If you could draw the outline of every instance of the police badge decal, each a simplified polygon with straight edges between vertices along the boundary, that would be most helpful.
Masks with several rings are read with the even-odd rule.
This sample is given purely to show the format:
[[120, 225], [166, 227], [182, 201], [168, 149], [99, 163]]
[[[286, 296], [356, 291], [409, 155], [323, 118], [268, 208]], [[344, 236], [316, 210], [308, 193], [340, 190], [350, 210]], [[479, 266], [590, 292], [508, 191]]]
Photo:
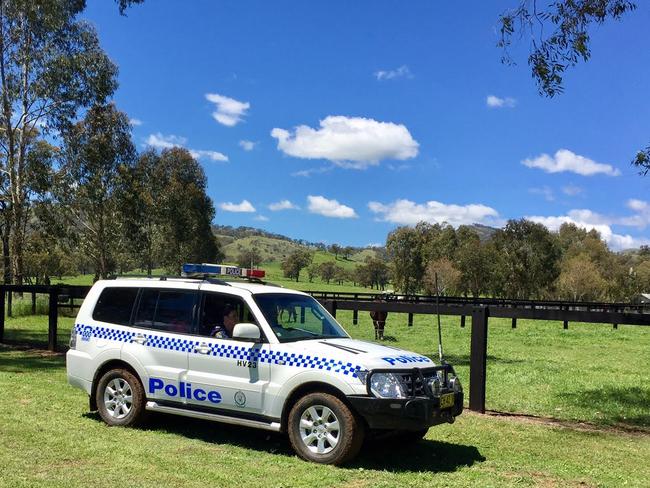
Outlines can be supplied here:
[[234, 401], [236, 405], [240, 407], [244, 407], [246, 403], [246, 398], [245, 394], [241, 391], [237, 391], [234, 396]]

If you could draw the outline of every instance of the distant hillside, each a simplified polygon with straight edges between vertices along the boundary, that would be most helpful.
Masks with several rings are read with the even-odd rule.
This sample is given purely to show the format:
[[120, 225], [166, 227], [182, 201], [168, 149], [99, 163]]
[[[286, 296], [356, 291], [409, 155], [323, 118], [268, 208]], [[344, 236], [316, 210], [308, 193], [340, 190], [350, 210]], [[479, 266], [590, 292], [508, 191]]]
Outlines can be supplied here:
[[[308, 247], [293, 242], [286, 238], [283, 239], [257, 235], [239, 238], [234, 238], [230, 236], [223, 236], [219, 235], [218, 237], [223, 244], [222, 249], [226, 256], [227, 262], [235, 262], [239, 254], [245, 250], [256, 248], [260, 253], [264, 262], [280, 262], [295, 250]], [[224, 237], [231, 240], [226, 244]]]
[[295, 239], [279, 234], [272, 233], [261, 229], [244, 226], [235, 227], [214, 225], [213, 228], [213, 233], [221, 238], [225, 236], [237, 239], [241, 239], [251, 237], [262, 237], [291, 242], [304, 246], [316, 248], [323, 248], [327, 247], [324, 243], [307, 241], [302, 239]]
[[314, 253], [314, 263], [319, 264], [326, 261], [335, 261], [338, 265], [347, 269], [353, 268], [358, 264], [363, 263], [367, 257], [377, 256], [377, 252], [374, 248], [358, 249], [346, 260], [341, 255], [337, 256], [327, 251], [325, 246], [306, 245], [296, 240], [292, 240], [284, 236], [278, 237], [272, 237], [261, 235], [251, 235], [238, 238], [230, 235], [216, 234], [226, 256], [225, 262], [234, 263], [242, 251], [255, 248], [261, 253], [263, 262], [280, 262], [295, 250], [300, 249], [308, 249]]
[[489, 240], [494, 234], [498, 229], [481, 224], [476, 223], [469, 226], [475, 230], [478, 234], [481, 241], [483, 242]]

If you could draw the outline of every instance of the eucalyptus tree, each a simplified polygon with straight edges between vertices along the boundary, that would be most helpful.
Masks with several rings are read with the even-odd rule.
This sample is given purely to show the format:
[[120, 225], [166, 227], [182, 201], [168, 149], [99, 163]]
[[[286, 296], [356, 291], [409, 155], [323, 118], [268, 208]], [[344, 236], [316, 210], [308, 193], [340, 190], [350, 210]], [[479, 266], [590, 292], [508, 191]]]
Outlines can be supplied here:
[[55, 190], [57, 198], [70, 226], [76, 232], [80, 245], [93, 260], [96, 278], [107, 278], [115, 269], [116, 259], [123, 233], [121, 203], [122, 188], [124, 184], [122, 174], [134, 165], [136, 153], [131, 137], [131, 128], [128, 117], [112, 104], [93, 106], [82, 120], [65, 131], [60, 181]]
[[14, 281], [21, 284], [23, 273], [24, 228], [28, 217], [29, 200], [27, 193], [27, 159], [36, 130], [46, 134], [64, 130], [75, 117], [80, 108], [103, 102], [115, 91], [117, 69], [102, 50], [95, 31], [90, 25], [76, 18], [86, 5], [82, 0], [0, 0], [0, 155], [0, 168], [3, 200], [7, 215], [6, 224], [9, 231], [9, 250], [10, 254]]
[[212, 231], [212, 221], [215, 215], [215, 209], [212, 201], [207, 194], [207, 179], [201, 165], [186, 149], [180, 148], [163, 149], [157, 164], [153, 169], [153, 179], [148, 183], [159, 189], [154, 203], [154, 214], [150, 216], [156, 223], [155, 241], [154, 246], [160, 263], [170, 272], [179, 273], [183, 262], [217, 262], [224, 257], [216, 237]]

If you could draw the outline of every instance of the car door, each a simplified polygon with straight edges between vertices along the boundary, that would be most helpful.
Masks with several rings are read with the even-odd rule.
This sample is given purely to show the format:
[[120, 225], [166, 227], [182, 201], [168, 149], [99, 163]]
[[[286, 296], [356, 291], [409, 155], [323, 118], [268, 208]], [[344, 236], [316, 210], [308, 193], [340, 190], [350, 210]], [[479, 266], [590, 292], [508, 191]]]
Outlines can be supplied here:
[[124, 345], [122, 351], [123, 356], [128, 356], [138, 361], [146, 372], [147, 378], [143, 378], [146, 395], [150, 398], [170, 402], [185, 403], [185, 390], [183, 386], [188, 368], [188, 353], [193, 348], [191, 333], [198, 295], [197, 286], [186, 286], [181, 288], [142, 288], [134, 316], [132, 329], [135, 333], [130, 342]]
[[[209, 336], [215, 325], [220, 325], [224, 309], [236, 308], [238, 312], [239, 322], [255, 323], [255, 319], [243, 299], [237, 296], [210, 292], [201, 292], [199, 317], [194, 343], [194, 349], [189, 353], [187, 381], [191, 386], [193, 393], [190, 403], [203, 406], [224, 409], [240, 414], [262, 414], [264, 410], [264, 395], [270, 380], [270, 370], [269, 363], [260, 361], [260, 356], [269, 354], [269, 345], [265, 343], [255, 343], [251, 341], [241, 341], [228, 338], [222, 339]], [[197, 389], [201, 390], [196, 398]]]

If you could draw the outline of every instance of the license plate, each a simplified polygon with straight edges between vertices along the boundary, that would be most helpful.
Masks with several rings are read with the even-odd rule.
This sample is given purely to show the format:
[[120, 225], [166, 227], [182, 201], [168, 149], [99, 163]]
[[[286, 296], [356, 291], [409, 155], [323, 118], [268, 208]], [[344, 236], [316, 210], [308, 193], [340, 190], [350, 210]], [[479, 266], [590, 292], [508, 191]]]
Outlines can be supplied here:
[[448, 393], [450, 394], [443, 394], [440, 399], [440, 407], [441, 409], [445, 409], [453, 407], [455, 402], [455, 398], [453, 393]]

